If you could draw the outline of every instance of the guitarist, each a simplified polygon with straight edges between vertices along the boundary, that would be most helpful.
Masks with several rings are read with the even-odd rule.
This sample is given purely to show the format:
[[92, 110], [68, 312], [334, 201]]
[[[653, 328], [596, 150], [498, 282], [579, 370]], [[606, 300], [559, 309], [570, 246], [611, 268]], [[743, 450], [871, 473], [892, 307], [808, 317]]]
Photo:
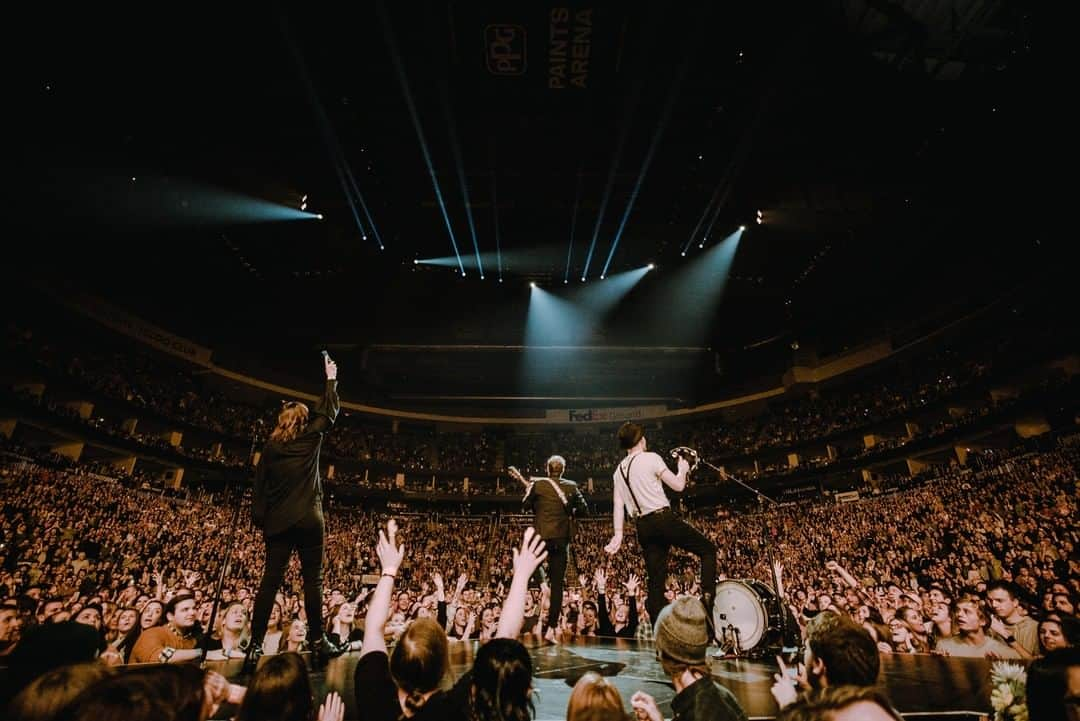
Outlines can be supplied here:
[[526, 478], [513, 466], [507, 469], [510, 476], [523, 483], [525, 487], [523, 506], [532, 510], [535, 517], [535, 527], [539, 535], [544, 541], [548, 556], [548, 571], [550, 587], [550, 605], [546, 623], [545, 640], [556, 642], [555, 632], [561, 611], [565, 575], [572, 532], [571, 518], [588, 515], [588, 507], [585, 499], [575, 482], [562, 478], [567, 464], [563, 457], [555, 455], [546, 461], [547, 476]]

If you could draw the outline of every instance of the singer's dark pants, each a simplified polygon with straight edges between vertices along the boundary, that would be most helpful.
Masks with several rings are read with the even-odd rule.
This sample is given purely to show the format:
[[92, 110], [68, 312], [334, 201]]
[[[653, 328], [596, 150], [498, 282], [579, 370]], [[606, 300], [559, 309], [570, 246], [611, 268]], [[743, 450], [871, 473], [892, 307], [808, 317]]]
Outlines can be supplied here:
[[281, 533], [265, 537], [266, 551], [266, 563], [263, 577], [256, 597], [252, 618], [252, 638], [255, 643], [261, 643], [265, 635], [276, 594], [283, 581], [292, 552], [296, 549], [300, 560], [304, 591], [304, 601], [309, 633], [309, 642], [319, 639], [323, 634], [322, 613], [322, 569], [324, 542], [324, 520], [321, 512], [316, 511]]
[[561, 613], [565, 582], [565, 575], [568, 559], [569, 543], [568, 539], [545, 539], [545, 549], [548, 554], [547, 560], [550, 589], [550, 604], [545, 629], [556, 627]]
[[664, 598], [668, 553], [671, 547], [680, 548], [698, 556], [701, 562], [702, 594], [711, 598], [715, 595], [717, 566], [715, 545], [700, 532], [679, 518], [668, 508], [637, 518], [637, 536], [643, 551], [647, 575], [647, 608], [651, 623], [655, 623], [660, 612], [668, 601]]

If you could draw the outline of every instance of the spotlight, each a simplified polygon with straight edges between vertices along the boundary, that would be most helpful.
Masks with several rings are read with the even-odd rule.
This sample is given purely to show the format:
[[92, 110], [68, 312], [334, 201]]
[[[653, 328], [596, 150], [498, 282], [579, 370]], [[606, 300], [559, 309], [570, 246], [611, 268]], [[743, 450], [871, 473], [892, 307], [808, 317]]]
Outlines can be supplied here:
[[321, 220], [325, 217], [321, 214], [317, 214], [316, 217], [317, 219]]
[[302, 196], [301, 201], [302, 203], [306, 203], [308, 197], [306, 194]]
[[530, 288], [536, 288], [537, 286], [535, 282], [530, 282], [529, 284]]
[[685, 250], [681, 252], [681, 256], [684, 257], [686, 256], [686, 252]]
[[602, 280], [603, 280], [607, 277], [605, 275], [601, 275], [600, 278]]
[[306, 210], [307, 205], [306, 202], [302, 202], [300, 206], [300, 210]]
[[564, 279], [564, 284], [568, 284], [568, 279]]
[[739, 227], [739, 231], [744, 231], [746, 230], [746, 226], [744, 225], [740, 225]]
[[581, 282], [585, 282], [587, 278], [583, 277], [581, 278]]
[[498, 281], [499, 283], [503, 283], [503, 278], [500, 277]]
[[704, 244], [703, 242], [699, 244], [699, 249], [703, 249], [704, 248]]
[[419, 259], [414, 259], [414, 264], [419, 264]]
[[649, 263], [647, 266], [648, 269], [651, 270], [655, 269], [655, 264], [653, 263]]
[[485, 276], [484, 275], [480, 275], [480, 279], [483, 280], [485, 279]]
[[363, 234], [361, 239], [366, 241], [369, 238], [365, 235], [367, 234]]

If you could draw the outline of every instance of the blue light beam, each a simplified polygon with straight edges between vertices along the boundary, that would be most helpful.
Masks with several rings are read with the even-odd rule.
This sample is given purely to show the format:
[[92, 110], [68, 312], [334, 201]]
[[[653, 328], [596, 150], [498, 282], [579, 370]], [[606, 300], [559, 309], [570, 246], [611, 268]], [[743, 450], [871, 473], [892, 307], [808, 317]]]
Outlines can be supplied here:
[[462, 275], [465, 276], [465, 268], [462, 262], [459, 249], [436, 173], [415, 105], [402, 61], [398, 49], [392, 26], [384, 2], [380, 1], [377, 5], [377, 9], [391, 56], [414, 129], [415, 130], [440, 209]]

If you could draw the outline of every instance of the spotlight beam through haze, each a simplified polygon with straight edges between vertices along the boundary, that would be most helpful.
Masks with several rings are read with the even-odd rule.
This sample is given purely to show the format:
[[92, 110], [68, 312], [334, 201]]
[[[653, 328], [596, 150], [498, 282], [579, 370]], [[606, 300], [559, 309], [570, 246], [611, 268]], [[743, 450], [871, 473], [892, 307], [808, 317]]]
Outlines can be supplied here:
[[310, 78], [306, 64], [300, 51], [294, 42], [284, 14], [279, 17], [281, 29], [294, 61], [297, 72], [304, 86], [327, 150], [353, 217], [362, 237], [366, 239], [367, 233], [356, 206], [356, 201], [359, 200], [377, 243], [382, 250], [383, 245], [359, 188], [354, 179], [335, 132]]
[[601, 273], [601, 278], [605, 277], [620, 241], [626, 225], [659, 143], [669, 122], [672, 111], [681, 89], [689, 64], [691, 47], [695, 46], [700, 35], [700, 29], [704, 24], [700, 22], [695, 24], [698, 30], [695, 34], [694, 41], [686, 44], [682, 60], [672, 83], [660, 118], [653, 134], [633, 189], [623, 213]]
[[564, 276], [564, 284], [569, 283], [569, 273], [571, 268], [573, 247], [575, 235], [578, 210], [581, 196], [583, 181], [583, 162], [579, 165], [574, 204], [572, 212], [569, 240], [567, 255], [566, 268]]
[[403, 64], [398, 49], [391, 22], [384, 2], [380, 0], [377, 4], [377, 9], [391, 56], [414, 129], [417, 135], [423, 156], [436, 196], [439, 206], [454, 252], [457, 257], [460, 272], [464, 277], [465, 273], [459, 249], [436, 173], [415, 105]]
[[582, 274], [583, 281], [587, 278], [589, 269], [614, 182], [629, 132], [633, 111], [637, 105], [643, 81], [640, 80], [634, 84], [633, 92], [629, 95], [623, 116], [623, 123], [618, 138], [615, 153], [612, 160], [597, 217], [593, 233]]
[[461, 149], [451, 106], [447, 84], [445, 78], [441, 84], [441, 97], [443, 104], [443, 108], [447, 123], [451, 147], [455, 162], [457, 175], [462, 194], [467, 221], [477, 261], [477, 265], [481, 280], [485, 277], [479, 249], [476, 231], [470, 204], [469, 191], [463, 162]]

